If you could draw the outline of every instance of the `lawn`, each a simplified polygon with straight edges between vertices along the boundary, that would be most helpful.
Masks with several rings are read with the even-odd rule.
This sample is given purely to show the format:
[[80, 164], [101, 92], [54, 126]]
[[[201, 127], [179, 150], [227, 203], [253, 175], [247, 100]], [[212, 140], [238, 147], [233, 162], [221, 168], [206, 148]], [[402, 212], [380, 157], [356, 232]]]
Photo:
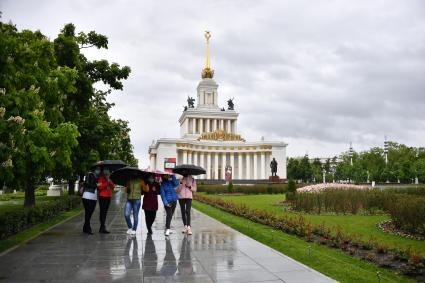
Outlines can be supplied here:
[[310, 214], [284, 211], [284, 207], [276, 205], [277, 202], [283, 200], [285, 196], [281, 193], [276, 195], [240, 195], [236, 196], [218, 195], [208, 195], [208, 197], [219, 198], [237, 203], [243, 203], [253, 208], [266, 210], [274, 213], [283, 215], [283, 214], [296, 216], [299, 215], [303, 216], [314, 224], [318, 224], [325, 223], [325, 225], [334, 226], [339, 226], [343, 232], [351, 234], [358, 234], [360, 238], [367, 241], [372, 237], [378, 241], [392, 248], [410, 248], [424, 255], [425, 255], [425, 241], [423, 241], [408, 239], [382, 232], [376, 226], [377, 223], [390, 218], [386, 215], [314, 215]]
[[[392, 271], [377, 267], [376, 265], [355, 258], [347, 255], [341, 251], [305, 241], [295, 236], [289, 235], [275, 230], [267, 226], [256, 223], [241, 217], [236, 216], [205, 204], [194, 201], [194, 207], [221, 222], [262, 243], [332, 278], [341, 282], [415, 282], [405, 277], [396, 274]], [[378, 279], [377, 274], [379, 274], [380, 280]], [[267, 198], [272, 196], [264, 196]]]

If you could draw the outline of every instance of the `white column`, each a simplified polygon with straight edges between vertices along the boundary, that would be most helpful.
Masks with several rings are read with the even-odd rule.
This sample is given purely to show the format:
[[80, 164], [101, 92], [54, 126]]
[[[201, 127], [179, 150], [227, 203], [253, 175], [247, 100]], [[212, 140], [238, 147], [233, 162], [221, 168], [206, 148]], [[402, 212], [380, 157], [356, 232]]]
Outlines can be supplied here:
[[187, 164], [193, 164], [192, 161], [192, 151], [188, 151]]
[[196, 118], [192, 118], [192, 134], [196, 134]]
[[156, 156], [155, 154], [151, 154], [150, 157], [150, 169], [156, 169], [156, 161], [155, 163]]
[[234, 162], [234, 153], [232, 153], [234, 152], [230, 153], [230, 165], [232, 169], [232, 179], [236, 178], [235, 177], [235, 173]]
[[238, 176], [239, 174], [239, 179], [243, 179], [243, 165], [244, 167], [243, 160], [243, 153], [239, 153], [238, 156], [238, 162], [239, 170], [238, 174], [239, 172]]
[[258, 179], [258, 172], [257, 167], [258, 169], [257, 158], [257, 152], [254, 152], [253, 155], [253, 166], [254, 164], [253, 173], [253, 179]]
[[189, 120], [191, 119], [187, 118], [186, 117], [185, 124], [185, 134], [189, 134]]
[[213, 131], [216, 131], [217, 129], [217, 119], [214, 119], [213, 122]]
[[200, 126], [199, 124], [200, 134], [202, 134], [204, 130], [203, 129], [204, 120], [205, 119], [201, 118], [199, 120]]
[[265, 179], [266, 178], [265, 167], [266, 169], [265, 164], [265, 153], [263, 152], [261, 152], [261, 165], [260, 163], [261, 169], [261, 179]]
[[[205, 170], [204, 157], [204, 152], [200, 152], [199, 155], [199, 163], [200, 167], [204, 168]], [[202, 178], [205, 178], [205, 174], [204, 175], [203, 173]]]
[[234, 133], [237, 134], [237, 120], [234, 120]]
[[206, 132], [211, 132], [210, 125], [210, 119], [208, 119], [210, 118], [206, 119], [207, 124], [206, 127]]
[[198, 166], [199, 162], [198, 164], [198, 153], [197, 151], [193, 151], [192, 155], [193, 159], [193, 163], [191, 164]]
[[207, 174], [207, 179], [211, 179], [211, 153], [209, 152], [207, 152], [207, 164], [206, 168]]
[[218, 156], [219, 156], [217, 152], [215, 153], [214, 154], [214, 178], [215, 180], [219, 179], [218, 170], [218, 165], [219, 161]]
[[221, 161], [222, 173], [221, 171], [222, 175], [221, 177], [224, 181], [225, 178], [225, 174], [226, 160], [226, 152], [223, 152], [221, 155], [222, 160]]
[[251, 179], [251, 164], [250, 166], [251, 153], [246, 153], [246, 179]]
[[227, 121], [227, 132], [230, 133], [231, 133], [231, 121], [229, 118]]
[[186, 150], [183, 150], [183, 164], [187, 164], [188, 154]]
[[224, 119], [220, 119], [220, 130], [224, 130]]

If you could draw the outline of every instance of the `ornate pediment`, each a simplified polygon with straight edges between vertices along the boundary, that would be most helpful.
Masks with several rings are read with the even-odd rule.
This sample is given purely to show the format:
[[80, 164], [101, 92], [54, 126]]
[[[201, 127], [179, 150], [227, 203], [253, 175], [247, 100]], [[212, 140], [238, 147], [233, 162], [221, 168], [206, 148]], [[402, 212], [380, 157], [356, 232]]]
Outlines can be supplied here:
[[196, 140], [207, 140], [226, 141], [240, 141], [245, 142], [245, 139], [242, 138], [241, 135], [232, 133], [225, 132], [224, 130], [215, 130], [217, 131], [204, 133]]

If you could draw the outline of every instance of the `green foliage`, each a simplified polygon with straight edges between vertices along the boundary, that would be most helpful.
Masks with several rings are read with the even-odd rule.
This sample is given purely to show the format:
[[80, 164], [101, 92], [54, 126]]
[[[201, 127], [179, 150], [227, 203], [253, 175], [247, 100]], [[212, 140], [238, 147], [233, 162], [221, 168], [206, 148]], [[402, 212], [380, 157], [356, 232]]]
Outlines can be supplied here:
[[284, 184], [267, 184], [245, 185], [234, 185], [233, 183], [229, 183], [227, 186], [223, 185], [201, 185], [203, 184], [198, 185], [198, 192], [204, 192], [208, 194], [221, 194], [230, 193], [245, 194], [249, 195], [254, 194], [281, 194], [286, 191], [288, 185]]
[[[58, 179], [67, 179], [72, 185], [77, 176], [83, 176], [91, 164], [102, 159], [120, 159], [132, 165], [137, 165], [130, 139], [128, 122], [120, 120], [112, 120], [107, 113], [113, 105], [106, 101], [106, 96], [113, 90], [123, 90], [123, 80], [128, 78], [131, 70], [128, 66], [121, 67], [116, 63], [110, 63], [105, 60], [90, 61], [80, 52], [80, 48], [108, 48], [108, 38], [93, 31], [86, 34], [81, 32], [76, 35], [74, 24], [67, 24], [53, 42], [38, 31], [18, 31], [14, 25], [0, 22], [0, 185], [26, 191], [25, 205], [30, 206], [35, 204], [35, 183], [49, 176]], [[103, 92], [94, 88], [95, 83], [103, 83]]]
[[287, 200], [291, 200], [295, 197], [296, 191], [296, 184], [294, 180], [292, 179], [291, 178], [288, 182], [286, 198]]
[[425, 235], [425, 197], [422, 196], [425, 194], [425, 188], [414, 188], [410, 189], [376, 190], [334, 189], [330, 189], [315, 193], [307, 192], [297, 193], [292, 200], [292, 208], [296, 211], [301, 211], [309, 213], [318, 213], [355, 214], [362, 213], [373, 214], [377, 212], [388, 212], [390, 215], [395, 225], [404, 230], [410, 232]]
[[227, 192], [229, 193], [233, 193], [233, 183], [231, 182], [230, 181], [227, 187]]
[[48, 220], [55, 216], [61, 212], [70, 210], [78, 207], [81, 205], [81, 201], [80, 197], [74, 196], [65, 196], [61, 197], [57, 197], [53, 198], [49, 201], [39, 203], [36, 207], [23, 208], [17, 206], [13, 206], [9, 208], [4, 208], [0, 210], [0, 227], [0, 239], [4, 239], [34, 225]]

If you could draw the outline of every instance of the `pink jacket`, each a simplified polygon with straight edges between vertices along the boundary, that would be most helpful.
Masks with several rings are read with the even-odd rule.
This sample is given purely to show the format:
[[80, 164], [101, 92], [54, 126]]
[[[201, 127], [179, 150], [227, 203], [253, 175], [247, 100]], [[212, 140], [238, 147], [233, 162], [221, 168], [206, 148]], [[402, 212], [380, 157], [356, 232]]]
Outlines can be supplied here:
[[179, 199], [192, 199], [193, 197], [193, 192], [196, 192], [197, 188], [196, 180], [191, 176], [186, 176], [188, 177], [185, 177], [180, 180], [180, 184], [177, 190], [177, 192]]

